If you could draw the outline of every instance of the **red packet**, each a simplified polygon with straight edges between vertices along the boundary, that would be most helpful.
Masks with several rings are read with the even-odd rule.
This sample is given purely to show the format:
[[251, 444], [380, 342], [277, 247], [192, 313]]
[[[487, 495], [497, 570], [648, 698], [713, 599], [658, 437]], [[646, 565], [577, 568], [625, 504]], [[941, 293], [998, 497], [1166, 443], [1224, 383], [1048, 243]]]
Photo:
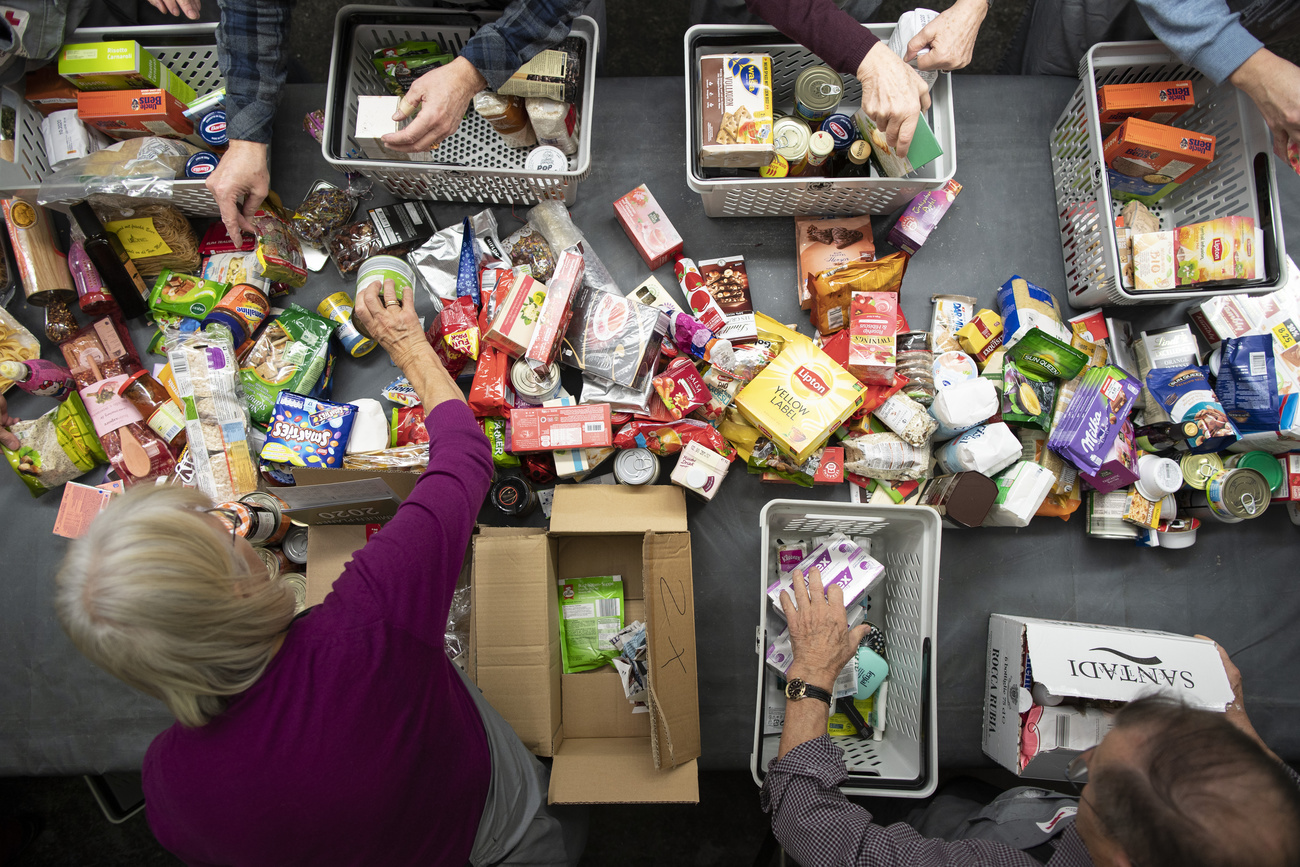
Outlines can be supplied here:
[[694, 363], [688, 358], [678, 358], [669, 364], [662, 374], [655, 376], [653, 380], [653, 387], [667, 409], [674, 419], [680, 419], [694, 410], [706, 404], [710, 397], [709, 389]]
[[512, 397], [508, 383], [509, 357], [504, 353], [486, 345], [482, 349], [468, 398], [468, 404], [477, 417], [498, 416], [509, 417], [512, 407]]
[[452, 350], [471, 359], [479, 358], [480, 332], [478, 322], [478, 312], [471, 297], [461, 296], [445, 305], [438, 319], [440, 336]]
[[668, 423], [634, 420], [619, 430], [614, 439], [614, 447], [623, 449], [643, 447], [660, 456], [679, 453], [687, 442], [696, 441], [731, 460], [736, 455], [735, 450], [713, 426], [694, 419], [683, 419]]
[[394, 447], [430, 442], [425, 422], [426, 412], [420, 404], [412, 407], [397, 407], [392, 410], [392, 420], [389, 446]]

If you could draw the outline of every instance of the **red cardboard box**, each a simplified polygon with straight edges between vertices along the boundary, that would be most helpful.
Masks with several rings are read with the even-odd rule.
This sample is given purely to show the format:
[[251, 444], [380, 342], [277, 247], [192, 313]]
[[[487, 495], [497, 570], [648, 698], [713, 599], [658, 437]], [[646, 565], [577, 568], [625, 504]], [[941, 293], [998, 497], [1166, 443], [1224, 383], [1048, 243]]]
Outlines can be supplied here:
[[164, 89], [143, 90], [101, 91], [80, 91], [77, 98], [78, 117], [86, 123], [99, 129], [116, 140], [153, 135], [175, 138], [194, 138], [194, 127], [183, 115], [184, 105]]
[[609, 403], [592, 405], [516, 408], [511, 413], [511, 452], [521, 453], [562, 449], [608, 447], [612, 445], [612, 423]]
[[613, 202], [619, 222], [649, 268], [653, 270], [665, 264], [672, 255], [683, 250], [683, 240], [644, 183]]
[[898, 326], [897, 316], [899, 307], [897, 294], [888, 292], [853, 292], [850, 310], [848, 358], [846, 369], [866, 385], [888, 385], [893, 383], [896, 364], [896, 337]]

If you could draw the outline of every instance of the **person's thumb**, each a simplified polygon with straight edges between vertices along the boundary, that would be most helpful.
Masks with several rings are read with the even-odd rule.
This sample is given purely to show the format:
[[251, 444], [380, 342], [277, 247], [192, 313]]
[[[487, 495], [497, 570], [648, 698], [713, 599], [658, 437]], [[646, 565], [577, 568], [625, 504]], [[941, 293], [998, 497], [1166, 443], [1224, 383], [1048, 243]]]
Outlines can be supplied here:
[[21, 447], [21, 442], [18, 437], [6, 428], [0, 428], [0, 444], [9, 449], [15, 451]]
[[862, 624], [849, 631], [849, 639], [855, 647], [860, 646], [862, 641], [871, 630], [871, 626], [867, 624]]
[[[909, 41], [903, 60], [910, 63], [915, 58], [925, 49], [930, 48], [937, 31], [934, 21], [930, 23]], [[923, 59], [917, 63], [923, 63]]]

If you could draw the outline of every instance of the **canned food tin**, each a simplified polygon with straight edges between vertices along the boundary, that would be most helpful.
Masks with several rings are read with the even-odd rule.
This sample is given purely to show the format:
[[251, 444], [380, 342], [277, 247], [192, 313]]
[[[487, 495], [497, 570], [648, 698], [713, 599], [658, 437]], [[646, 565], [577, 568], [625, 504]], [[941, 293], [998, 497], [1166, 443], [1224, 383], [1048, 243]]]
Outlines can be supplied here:
[[511, 385], [521, 400], [532, 405], [541, 405], [546, 401], [554, 399], [560, 390], [561, 383], [559, 366], [553, 362], [547, 367], [544, 375], [538, 376], [522, 357], [515, 361], [511, 368]]
[[266, 566], [270, 577], [273, 580], [281, 576], [282, 568], [282, 560], [283, 554], [275, 549], [263, 548], [255, 549]]
[[489, 498], [494, 507], [503, 514], [509, 517], [522, 518], [531, 513], [536, 506], [537, 498], [531, 486], [525, 479], [515, 476], [506, 476], [494, 483], [489, 492]]
[[822, 65], [805, 68], [796, 79], [794, 89], [794, 110], [796, 114], [811, 123], [819, 123], [834, 113], [843, 97], [843, 84], [840, 75], [827, 66]]
[[767, 165], [760, 168], [759, 173], [761, 177], [770, 178], [777, 178], [786, 177], [789, 173], [789, 164], [785, 157], [778, 154], [774, 158], [772, 162]]
[[1263, 475], [1255, 470], [1243, 468], [1222, 471], [1211, 476], [1206, 485], [1206, 498], [1210, 512], [1217, 518], [1224, 521], [1233, 522], [1256, 517], [1263, 513], [1271, 501], [1271, 491]]
[[239, 502], [256, 511], [262, 525], [254, 535], [248, 537], [249, 542], [255, 545], [269, 545], [281, 541], [293, 524], [284, 510], [287, 506], [284, 501], [272, 494], [261, 491], [254, 491], [240, 498]]
[[806, 160], [811, 133], [809, 125], [799, 117], [785, 116], [776, 120], [773, 125], [774, 141], [777, 155], [784, 157], [787, 162], [790, 173], [794, 173], [796, 167], [802, 167]]
[[830, 116], [821, 123], [821, 131], [828, 133], [832, 137], [834, 150], [839, 151], [850, 147], [857, 137], [856, 129], [850, 115], [837, 113]]
[[307, 590], [305, 580], [305, 576], [299, 573], [291, 573], [282, 577], [286, 584], [293, 590], [295, 601], [294, 614], [299, 613], [307, 608], [306, 601], [306, 594]]
[[1214, 454], [1187, 454], [1180, 461], [1183, 476], [1189, 486], [1195, 489], [1204, 490], [1210, 477], [1217, 473], [1222, 472], [1224, 468], [1221, 458]]
[[644, 448], [635, 448], [620, 451], [615, 460], [613, 471], [617, 480], [624, 485], [637, 486], [654, 484], [659, 478], [660, 464], [656, 455]]
[[361, 357], [373, 350], [378, 345], [375, 341], [362, 335], [353, 320], [354, 308], [352, 297], [345, 291], [339, 291], [328, 296], [319, 303], [317, 311], [320, 315], [340, 324], [335, 334], [346, 351], [353, 357]]
[[303, 565], [307, 564], [308, 546], [308, 527], [300, 524], [292, 524], [281, 543], [281, 550], [290, 561], [298, 565]]
[[[387, 280], [392, 280], [396, 293], [396, 297], [399, 302], [411, 296], [415, 279], [413, 267], [403, 258], [389, 255], [378, 255], [367, 258], [358, 268], [356, 282], [356, 295], [377, 282], [382, 289]], [[355, 324], [363, 337], [371, 338], [358, 320]]]

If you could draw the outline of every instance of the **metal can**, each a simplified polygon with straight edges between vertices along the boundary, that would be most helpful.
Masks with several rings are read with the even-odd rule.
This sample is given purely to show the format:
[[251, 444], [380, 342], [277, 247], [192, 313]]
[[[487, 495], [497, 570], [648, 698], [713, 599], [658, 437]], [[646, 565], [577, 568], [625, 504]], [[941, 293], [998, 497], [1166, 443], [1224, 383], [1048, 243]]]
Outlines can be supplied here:
[[211, 146], [218, 148], [224, 148], [228, 143], [226, 111], [217, 108], [203, 116], [198, 125], [198, 133], [201, 139]]
[[660, 471], [660, 464], [657, 456], [645, 448], [635, 448], [620, 451], [615, 460], [613, 471], [616, 478], [621, 484], [632, 486], [652, 485], [657, 481]]
[[266, 566], [271, 580], [275, 580], [281, 576], [281, 559], [284, 555], [275, 549], [263, 548], [257, 548], [256, 551]]
[[489, 500], [497, 510], [508, 517], [523, 518], [530, 514], [537, 505], [537, 497], [531, 485], [522, 477], [514, 476], [505, 476], [496, 481], [492, 486], [489, 493]]
[[280, 541], [286, 535], [292, 524], [291, 520], [285, 512], [287, 504], [277, 496], [263, 491], [254, 491], [242, 497], [238, 501], [256, 512], [260, 525], [255, 533], [247, 538], [252, 545], [270, 545]]
[[821, 125], [821, 131], [828, 133], [833, 138], [834, 150], [839, 151], [849, 148], [858, 136], [851, 117], [847, 114], [837, 113], [826, 118]]
[[307, 590], [305, 576], [300, 573], [291, 573], [286, 575], [281, 576], [285, 583], [293, 590], [295, 601], [294, 614], [299, 613], [307, 608], [306, 599], [306, 594]]
[[559, 366], [552, 362], [540, 377], [522, 358], [515, 361], [511, 368], [511, 384], [518, 397], [525, 402], [532, 405], [541, 405], [546, 401], [554, 399], [560, 390], [561, 383]]
[[335, 335], [348, 353], [353, 357], [361, 357], [373, 350], [378, 345], [375, 341], [361, 334], [353, 320], [354, 306], [352, 297], [345, 291], [339, 291], [328, 296], [319, 303], [317, 311], [320, 315], [339, 324], [339, 328], [335, 331]]
[[820, 65], [804, 69], [796, 79], [794, 89], [794, 112], [800, 117], [813, 124], [818, 124], [834, 113], [843, 98], [843, 83], [839, 74], [826, 65]]
[[[402, 257], [381, 254], [367, 258], [357, 269], [356, 290], [357, 295], [376, 282], [381, 287], [390, 279], [393, 283], [397, 301], [401, 302], [412, 296], [416, 278], [413, 267]], [[371, 338], [359, 321], [353, 323], [364, 337]]]
[[215, 154], [204, 151], [193, 154], [187, 161], [185, 167], [185, 176], [190, 179], [201, 179], [212, 173], [218, 167], [219, 159]]
[[1209, 478], [1205, 487], [1207, 504], [1212, 515], [1221, 521], [1232, 523], [1251, 518], [1257, 517], [1265, 511], [1271, 500], [1271, 491], [1264, 475], [1247, 467], [1220, 471]]
[[789, 173], [789, 164], [785, 157], [777, 154], [771, 163], [758, 169], [760, 176], [766, 178], [779, 178], [786, 177]]
[[1204, 490], [1209, 479], [1214, 475], [1223, 471], [1224, 467], [1222, 460], [1216, 454], [1187, 454], [1181, 459], [1180, 464], [1183, 476], [1189, 486], [1195, 489]]
[[785, 115], [774, 122], [773, 130], [776, 153], [787, 161], [789, 173], [794, 174], [805, 165], [811, 133], [808, 123], [800, 118]]
[[281, 550], [292, 563], [299, 565], [306, 565], [308, 555], [308, 526], [294, 523], [290, 528], [281, 542]]

